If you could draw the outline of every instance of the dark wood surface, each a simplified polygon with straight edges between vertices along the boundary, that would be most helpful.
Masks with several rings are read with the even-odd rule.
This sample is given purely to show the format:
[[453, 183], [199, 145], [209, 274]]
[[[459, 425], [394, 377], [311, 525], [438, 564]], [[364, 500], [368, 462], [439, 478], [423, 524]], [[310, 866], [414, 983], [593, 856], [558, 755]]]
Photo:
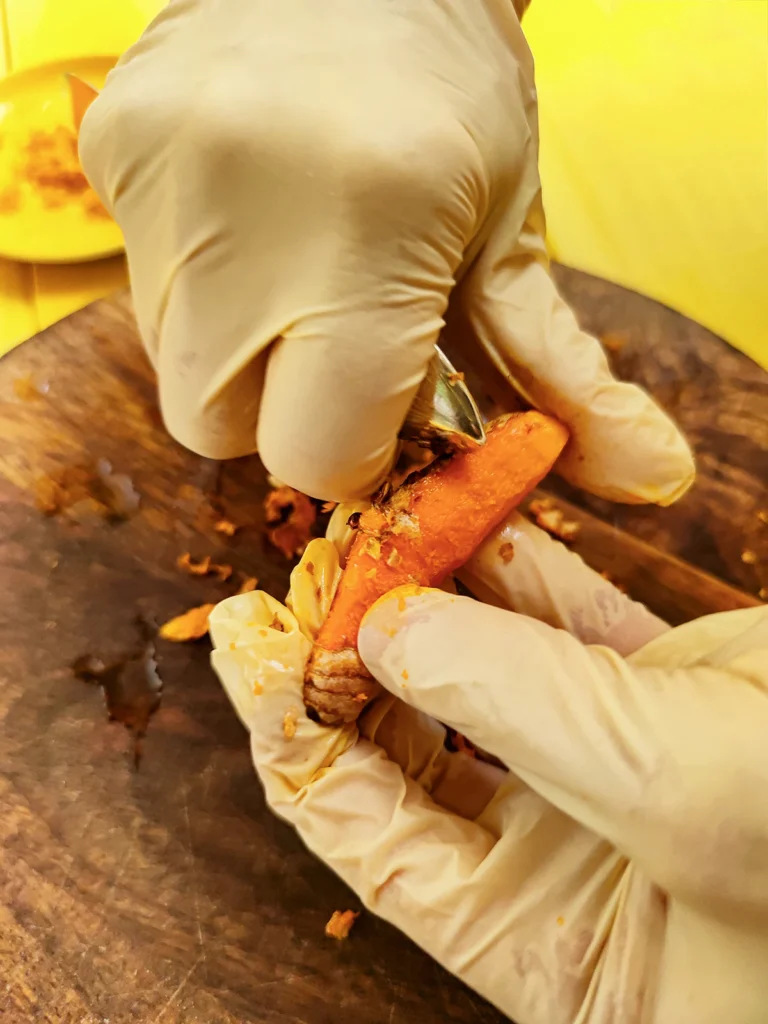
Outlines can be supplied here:
[[[649, 299], [565, 267], [555, 269], [561, 289], [579, 315], [581, 326], [604, 340], [616, 375], [643, 385], [672, 414], [695, 449], [698, 473], [696, 484], [680, 502], [666, 510], [636, 506], [619, 506], [577, 495], [563, 484], [556, 489], [564, 496], [573, 498], [608, 522], [753, 594], [768, 586], [768, 526], [757, 514], [768, 511], [768, 372], [703, 327]], [[756, 553], [755, 565], [741, 561], [744, 551]]]
[[[282, 599], [290, 566], [263, 541], [261, 503], [267, 485], [257, 459], [239, 460], [221, 467], [184, 451], [167, 438], [158, 418], [152, 376], [139, 347], [128, 300], [123, 296], [91, 306], [14, 351], [0, 363], [0, 983], [0, 1019], [5, 1024], [47, 1021], [63, 1024], [251, 1024], [331, 1024], [347, 1018], [366, 1024], [497, 1022], [500, 1016], [384, 923], [364, 914], [345, 944], [326, 939], [322, 930], [333, 909], [357, 908], [356, 900], [264, 806], [243, 731], [209, 668], [207, 643], [158, 646], [163, 700], [149, 727], [139, 770], [133, 769], [133, 739], [120, 724], [107, 722], [101, 689], [75, 678], [69, 666], [83, 654], [118, 659], [141, 643], [135, 616], [160, 622], [194, 604], [221, 599], [237, 585], [181, 575], [174, 562], [182, 551], [230, 563]], [[628, 583], [632, 592], [675, 620], [753, 602], [764, 567], [744, 565], [740, 552], [763, 544], [756, 513], [764, 497], [758, 485], [768, 449], [758, 404], [766, 401], [766, 375], [717, 339], [665, 309], [570, 272], [564, 282], [586, 323], [600, 333], [625, 330], [629, 337], [617, 358], [622, 367], [662, 396], [705, 452], [697, 491], [674, 511], [617, 510], [579, 498], [583, 555]], [[38, 508], [40, 480], [101, 458], [129, 476], [142, 502], [123, 522], [110, 522], [80, 505], [46, 517]], [[222, 510], [243, 527], [230, 541], [213, 530]], [[42, 398], [28, 393], [30, 381], [47, 392]]]
[[[561, 291], [576, 312], [583, 328], [602, 339], [615, 374], [644, 386], [674, 417], [695, 449], [698, 474], [696, 484], [684, 498], [669, 509], [617, 505], [577, 492], [555, 476], [548, 477], [547, 488], [623, 531], [754, 595], [768, 586], [768, 529], [758, 514], [768, 508], [768, 373], [708, 330], [652, 300], [572, 269], [555, 267], [555, 276]], [[475, 347], [470, 365], [463, 365], [469, 331], [464, 323], [453, 320], [443, 344], [451, 357], [467, 371], [467, 380], [480, 404], [490, 413], [510, 406], [510, 387]], [[754, 553], [755, 561], [742, 561], [743, 553]], [[637, 595], [652, 602], [653, 594]]]

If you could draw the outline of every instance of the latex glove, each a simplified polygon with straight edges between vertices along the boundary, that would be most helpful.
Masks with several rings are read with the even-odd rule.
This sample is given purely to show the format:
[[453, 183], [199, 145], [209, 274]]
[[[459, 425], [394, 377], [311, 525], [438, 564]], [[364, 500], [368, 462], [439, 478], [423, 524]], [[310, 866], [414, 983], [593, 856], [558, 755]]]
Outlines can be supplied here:
[[161, 407], [170, 432], [185, 446], [212, 458], [236, 457], [257, 450], [274, 476], [316, 497], [338, 500], [371, 493], [389, 470], [396, 448], [396, 436], [428, 365], [456, 281], [464, 280], [459, 301], [475, 337], [529, 402], [561, 419], [574, 435], [558, 466], [570, 480], [598, 494], [623, 501], [672, 502], [693, 479], [692, 454], [671, 422], [642, 390], [613, 380], [599, 342], [581, 332], [549, 278], [537, 163], [538, 131], [532, 59], [510, 0], [398, 0], [382, 4], [349, 0], [173, 0], [136, 45], [121, 60], [82, 124], [81, 155], [87, 174], [124, 233], [139, 327], [159, 377]]
[[[248, 594], [225, 601], [211, 615], [215, 666], [251, 734], [252, 756], [271, 806], [297, 829], [306, 844], [355, 890], [368, 908], [390, 921], [520, 1024], [723, 1024], [763, 1024], [768, 993], [768, 802], [761, 797], [768, 791], [768, 612], [764, 608], [715, 616], [672, 630], [611, 588], [611, 599], [578, 602], [579, 613], [567, 597], [610, 586], [561, 547], [518, 521], [516, 557], [508, 565], [493, 555], [505, 538], [492, 538], [474, 560], [470, 570], [497, 599], [513, 591], [517, 605], [627, 648], [644, 635], [657, 637], [625, 660], [605, 646], [584, 647], [570, 634], [505, 610], [433, 591], [385, 598], [367, 617], [359, 641], [368, 666], [393, 694], [376, 701], [357, 726], [329, 730], [306, 719], [301, 704], [302, 669], [313, 630], [302, 633], [299, 622], [322, 621], [317, 592], [327, 602], [337, 576], [338, 553], [329, 541], [314, 541], [291, 582], [296, 619], [269, 598]], [[510, 765], [511, 773], [445, 750], [441, 719]], [[276, 609], [292, 631], [278, 634], [267, 627]], [[308, 585], [309, 561], [322, 584]], [[260, 615], [262, 637], [247, 624]]]

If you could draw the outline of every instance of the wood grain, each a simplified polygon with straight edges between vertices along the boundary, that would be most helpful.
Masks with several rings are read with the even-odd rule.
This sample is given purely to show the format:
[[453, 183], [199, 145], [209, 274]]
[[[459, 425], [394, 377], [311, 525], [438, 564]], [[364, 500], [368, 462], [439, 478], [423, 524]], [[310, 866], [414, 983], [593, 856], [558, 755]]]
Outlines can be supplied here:
[[[359, 906], [353, 895], [305, 850], [292, 832], [267, 812], [249, 758], [247, 739], [209, 667], [207, 644], [161, 645], [158, 651], [164, 688], [162, 704], [150, 724], [140, 771], [132, 769], [132, 739], [119, 724], [107, 722], [100, 689], [73, 678], [69, 665], [86, 652], [116, 659], [137, 645], [136, 614], [161, 622], [193, 604], [219, 600], [237, 585], [181, 575], [174, 562], [182, 551], [229, 563], [281, 599], [287, 588], [289, 565], [263, 542], [261, 503], [267, 484], [257, 458], [219, 466], [184, 451], [167, 437], [159, 420], [152, 374], [140, 350], [129, 302], [124, 295], [95, 305], [48, 330], [0, 362], [0, 822], [0, 1019], [5, 1024], [48, 1021], [58, 1024], [299, 1024], [335, 1024], [348, 1017], [364, 1024], [499, 1024], [499, 1015], [386, 925], [365, 914], [345, 944], [323, 938], [323, 926], [333, 910]], [[582, 547], [585, 555], [626, 580], [636, 597], [647, 594], [672, 619], [750, 600], [702, 571], [723, 565], [722, 580], [755, 585], [737, 563], [767, 445], [759, 431], [744, 443], [764, 381], [735, 355], [729, 393], [739, 420], [721, 413], [716, 440], [701, 421], [699, 443], [713, 441], [706, 486], [679, 512], [583, 511]], [[35, 485], [41, 476], [106, 458], [116, 472], [128, 474], [142, 497], [138, 512], [115, 524], [82, 507], [45, 517], [36, 506]], [[649, 361], [663, 365], [662, 378], [692, 364], [701, 333], [659, 307], [640, 304], [627, 317], [637, 345], [644, 329], [652, 336]], [[625, 329], [624, 294], [610, 287], [581, 294], [572, 280], [582, 316], [601, 327], [603, 303], [619, 295], [604, 328]], [[694, 395], [669, 393], [672, 409], [695, 421]], [[222, 510], [242, 528], [229, 540], [212, 526]], [[48, 389], [45, 397], [19, 396], [20, 379]], [[638, 359], [634, 371], [655, 386], [655, 372]], [[732, 357], [710, 338], [724, 374]], [[710, 406], [727, 384], [708, 378]], [[669, 322], [668, 349], [682, 345], [686, 354], [674, 360], [662, 343]], [[634, 540], [613, 527], [613, 519], [632, 528]]]
[[[669, 509], [615, 505], [575, 493], [563, 483], [559, 491], [623, 530], [755, 595], [768, 585], [768, 526], [757, 514], [768, 509], [768, 372], [705, 328], [647, 298], [573, 270], [558, 268], [555, 273], [562, 291], [577, 312], [582, 327], [607, 342], [608, 355], [616, 375], [644, 386], [673, 416], [695, 450], [698, 479], [689, 494]], [[742, 562], [742, 552], [751, 550], [759, 557], [755, 565]]]
[[[367, 914], [344, 944], [324, 938], [324, 925], [335, 909], [360, 908], [357, 900], [265, 808], [244, 733], [210, 669], [207, 643], [158, 647], [165, 693], [146, 737], [141, 769], [132, 770], [132, 738], [120, 725], [107, 723], [101, 691], [74, 678], [68, 666], [86, 652], [113, 659], [136, 647], [135, 613], [160, 622], [196, 603], [220, 600], [238, 585], [182, 575], [174, 563], [183, 550], [229, 563], [281, 599], [286, 594], [290, 564], [264, 543], [261, 503], [268, 486], [257, 458], [238, 460], [223, 468], [186, 452], [169, 439], [158, 419], [153, 376], [140, 350], [128, 299], [124, 296], [84, 311], [45, 332], [0, 363], [0, 821], [0, 1016], [4, 1024], [50, 1021], [59, 1024], [262, 1024], [336, 1024], [342, 1016], [367, 1024], [498, 1022], [500, 1017], [400, 935]], [[41, 475], [102, 457], [130, 476], [142, 499], [139, 513], [116, 525], [81, 510], [46, 518], [35, 506], [35, 484]], [[29, 378], [49, 391], [38, 401], [20, 399], [13, 384]], [[241, 528], [230, 541], [212, 529], [222, 507]]]
[[[696, 452], [697, 481], [685, 497], [669, 509], [614, 504], [579, 492], [554, 476], [548, 477], [547, 488], [598, 518], [755, 596], [768, 585], [768, 527], [758, 514], [768, 512], [768, 372], [703, 327], [655, 302], [612, 284], [563, 267], [554, 268], [561, 292], [574, 309], [583, 328], [603, 340], [615, 375], [643, 386], [676, 420]], [[442, 345], [454, 363], [465, 371], [470, 387], [487, 414], [521, 406], [509, 384], [472, 343], [472, 328], [458, 316], [451, 319]], [[742, 561], [743, 552], [755, 552], [755, 563]]]

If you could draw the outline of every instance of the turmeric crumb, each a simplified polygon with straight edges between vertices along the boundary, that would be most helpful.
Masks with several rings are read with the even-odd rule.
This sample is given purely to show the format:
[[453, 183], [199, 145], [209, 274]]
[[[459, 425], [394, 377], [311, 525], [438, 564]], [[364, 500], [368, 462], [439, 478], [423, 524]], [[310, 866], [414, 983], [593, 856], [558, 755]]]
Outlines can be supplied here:
[[237, 532], [238, 526], [226, 518], [224, 518], [217, 521], [214, 525], [214, 531], [226, 536], [231, 537]]
[[367, 702], [369, 696], [364, 692], [359, 692], [353, 697], [354, 701], [361, 704]]
[[558, 916], [556, 920], [557, 920], [557, 925], [561, 927], [565, 924], [565, 920], [563, 916]]
[[741, 560], [744, 564], [751, 565], [755, 565], [758, 561], [758, 557], [756, 553], [751, 550], [747, 549], [741, 552]]
[[296, 734], [297, 728], [297, 714], [295, 708], [289, 708], [285, 713], [283, 720], [283, 729], [284, 737], [288, 740], [293, 739]]
[[402, 613], [406, 610], [406, 600], [404, 595], [401, 593], [398, 597], [398, 611]]
[[229, 649], [230, 651], [234, 651], [237, 649], [236, 644], [234, 641], [229, 643]]
[[757, 511], [757, 515], [758, 519], [763, 523], [768, 524], [768, 509], [762, 509]]
[[200, 576], [208, 575], [211, 563], [211, 556], [206, 556], [198, 562], [193, 561], [189, 552], [185, 552], [177, 558], [176, 562], [177, 568], [191, 575]]
[[407, 681], [409, 679], [409, 675], [408, 671], [404, 669], [401, 674], [402, 678]]
[[367, 539], [364, 550], [370, 557], [376, 560], [379, 560], [381, 556], [381, 541], [376, 537], [371, 536]]
[[559, 528], [557, 536], [566, 543], [574, 541], [581, 532], [581, 524], [574, 520], [563, 520]]
[[414, 539], [418, 539], [421, 534], [421, 528], [417, 517], [409, 512], [401, 511], [395, 520], [391, 528], [392, 534], [396, 536], [403, 536]]
[[342, 940], [347, 938], [355, 921], [360, 914], [351, 910], [341, 911], [336, 910], [332, 915], [325, 927], [325, 935], [336, 940]]
[[498, 553], [504, 564], [508, 564], [513, 560], [515, 552], [514, 549], [514, 545], [510, 542], [504, 542], [499, 548]]
[[758, 593], [759, 599], [763, 601], [768, 601], [768, 588], [761, 588]]
[[194, 562], [189, 552], [185, 552], [177, 558], [176, 563], [178, 569], [194, 576], [205, 576], [209, 574], [213, 574], [217, 575], [220, 581], [224, 582], [232, 575], [232, 567], [227, 564], [221, 564], [213, 563], [209, 554], [198, 562]]
[[21, 189], [17, 186], [9, 186], [0, 191], [0, 214], [11, 214], [16, 212], [22, 207], [22, 194]]
[[270, 491], [265, 500], [264, 505], [268, 541], [288, 559], [301, 555], [309, 542], [317, 514], [315, 506], [306, 495], [288, 486], [281, 486]]
[[395, 567], [401, 563], [403, 559], [399, 551], [394, 547], [389, 554], [386, 560], [386, 564], [390, 567]]
[[581, 530], [581, 524], [574, 520], [566, 520], [563, 511], [549, 498], [533, 500], [529, 506], [529, 512], [538, 526], [558, 539], [567, 543], [575, 540]]
[[532, 515], [536, 516], [543, 512], [556, 508], [554, 501], [548, 498], [533, 499], [529, 505], [529, 510]]
[[259, 630], [259, 635], [263, 637], [267, 637], [269, 634], [268, 635], [268, 630], [263, 628]]

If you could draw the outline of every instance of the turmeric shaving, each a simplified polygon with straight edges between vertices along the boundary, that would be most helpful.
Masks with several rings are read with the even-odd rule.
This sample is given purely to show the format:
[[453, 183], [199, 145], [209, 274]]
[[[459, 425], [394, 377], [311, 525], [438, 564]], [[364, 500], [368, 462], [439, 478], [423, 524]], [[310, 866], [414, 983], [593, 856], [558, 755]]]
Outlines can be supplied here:
[[220, 564], [212, 562], [210, 555], [206, 556], [201, 560], [197, 562], [193, 561], [189, 552], [185, 552], [177, 558], [176, 563], [177, 567], [182, 571], [194, 576], [216, 575], [221, 582], [228, 580], [232, 574], [232, 566], [227, 564]]
[[551, 535], [566, 543], [574, 541], [582, 529], [580, 523], [574, 520], [567, 520], [563, 511], [555, 502], [548, 498], [533, 500], [529, 506], [529, 511], [536, 524]]
[[311, 534], [317, 515], [315, 506], [307, 496], [288, 486], [280, 486], [269, 492], [264, 504], [268, 540], [289, 560], [302, 554], [311, 538]]
[[181, 615], [174, 618], [165, 623], [160, 629], [159, 634], [161, 638], [174, 642], [186, 642], [201, 639], [208, 631], [208, 618], [216, 605], [208, 603], [191, 609]]

